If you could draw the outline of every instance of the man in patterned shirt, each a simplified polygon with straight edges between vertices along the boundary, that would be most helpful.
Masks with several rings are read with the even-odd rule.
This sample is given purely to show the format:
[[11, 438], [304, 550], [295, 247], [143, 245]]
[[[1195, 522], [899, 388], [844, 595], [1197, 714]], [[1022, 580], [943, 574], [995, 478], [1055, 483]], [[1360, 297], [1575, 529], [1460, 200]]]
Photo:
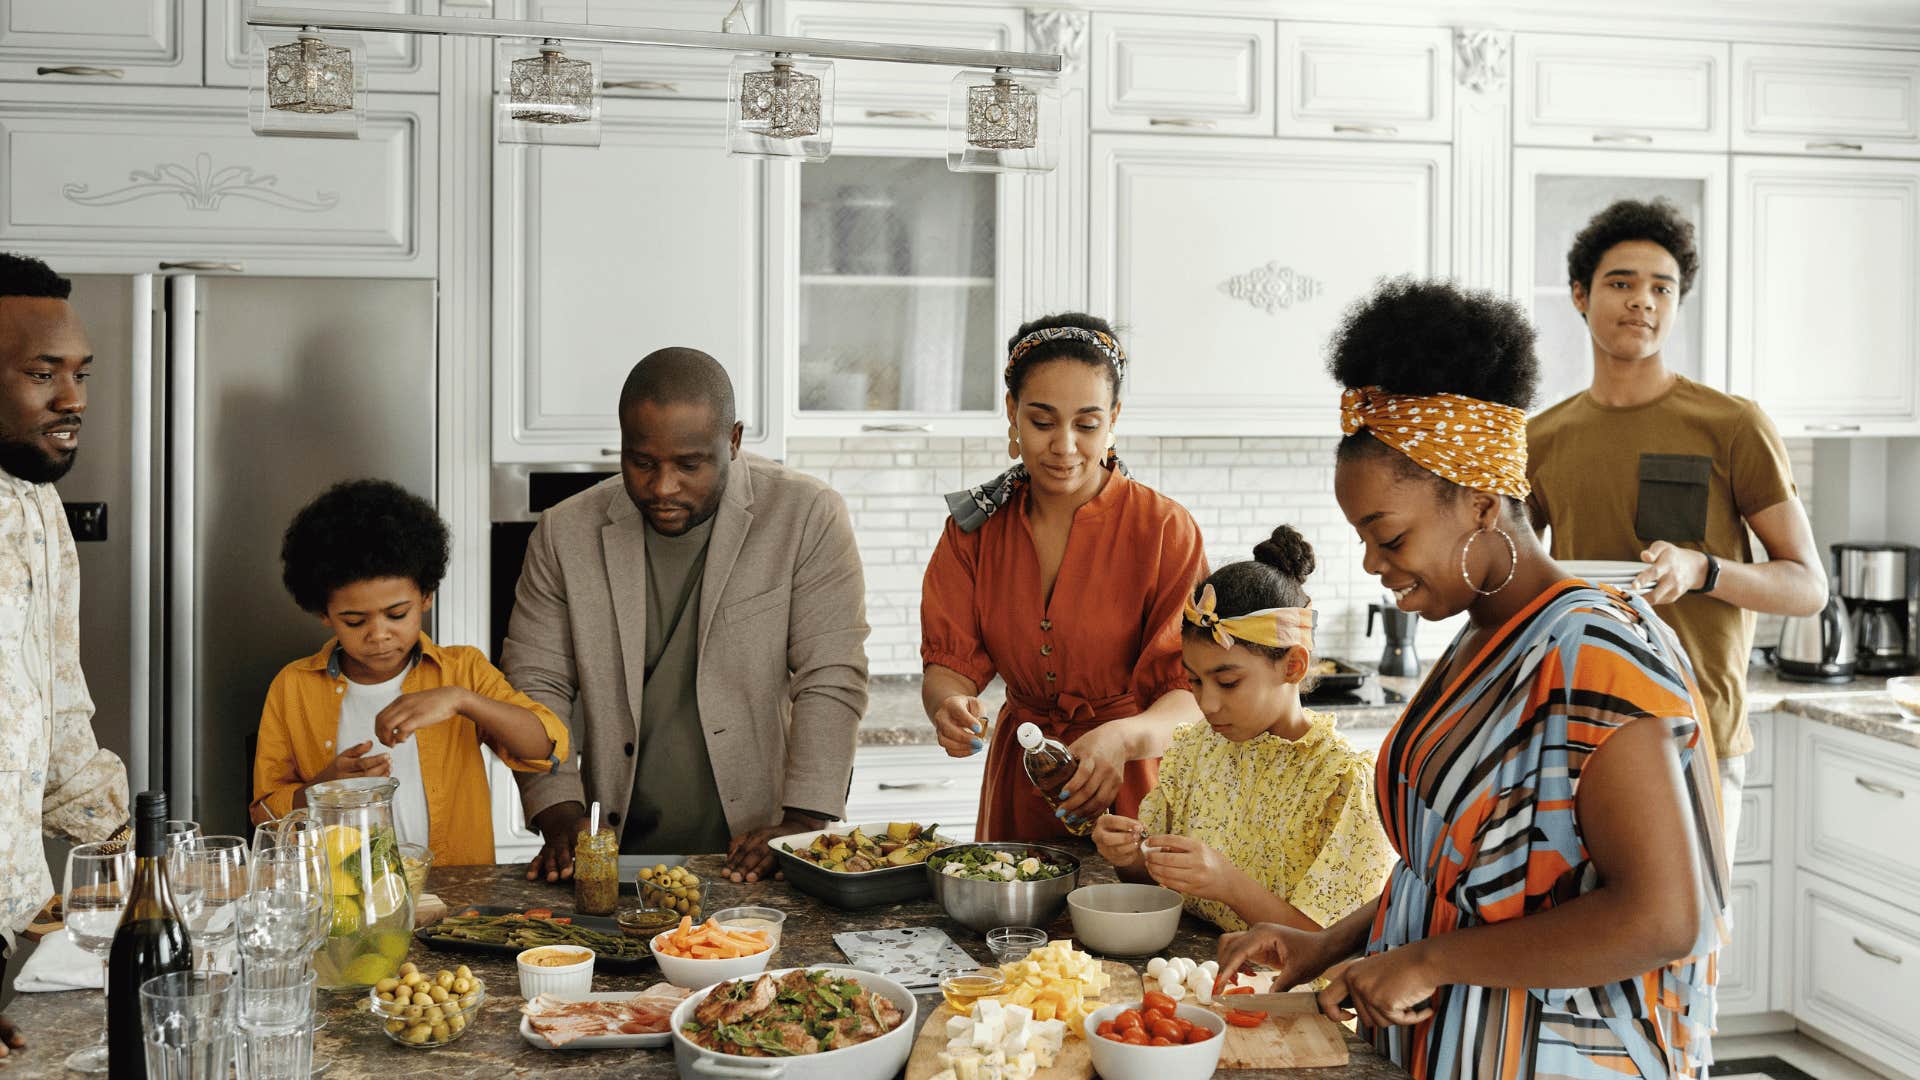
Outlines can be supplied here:
[[[79, 586], [77, 553], [54, 482], [70, 469], [77, 450], [93, 350], [67, 298], [71, 284], [37, 260], [0, 252], [0, 940], [9, 955], [16, 935], [55, 891], [43, 851], [43, 833], [82, 843], [105, 839], [127, 819], [127, 772], [115, 755], [98, 748], [91, 725], [93, 706], [81, 669], [78, 636]], [[0, 1059], [25, 1045], [10, 1023], [0, 1015]]]

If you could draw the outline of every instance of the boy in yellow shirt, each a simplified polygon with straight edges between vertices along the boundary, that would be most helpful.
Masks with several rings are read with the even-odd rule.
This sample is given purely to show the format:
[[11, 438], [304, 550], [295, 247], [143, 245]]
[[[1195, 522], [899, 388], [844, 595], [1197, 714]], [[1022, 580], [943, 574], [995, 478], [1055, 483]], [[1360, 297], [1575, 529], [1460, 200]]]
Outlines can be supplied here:
[[387, 481], [363, 480], [338, 484], [300, 510], [282, 541], [283, 580], [295, 601], [335, 635], [317, 653], [286, 665], [269, 688], [259, 731], [254, 771], [252, 817], [257, 824], [304, 806], [307, 786], [340, 777], [391, 776], [399, 781], [393, 808], [398, 841], [428, 844], [440, 866], [494, 863], [489, 789], [480, 748], [484, 743], [515, 771], [549, 772], [567, 758], [569, 732], [551, 711], [513, 688], [478, 648], [437, 645], [421, 631], [447, 563], [448, 529], [428, 502]]

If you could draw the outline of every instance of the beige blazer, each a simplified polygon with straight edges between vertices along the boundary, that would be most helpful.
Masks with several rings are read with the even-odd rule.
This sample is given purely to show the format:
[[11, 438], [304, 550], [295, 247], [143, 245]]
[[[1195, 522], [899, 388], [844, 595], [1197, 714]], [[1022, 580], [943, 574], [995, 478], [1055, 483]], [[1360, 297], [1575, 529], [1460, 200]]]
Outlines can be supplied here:
[[[733, 834], [779, 822], [784, 805], [838, 816], [845, 810], [859, 721], [868, 701], [863, 571], [845, 502], [823, 482], [744, 452], [733, 462], [714, 525], [704, 571], [699, 616], [698, 706], [720, 798]], [[502, 667], [513, 685], [554, 711], [570, 728], [576, 756], [553, 773], [516, 775], [529, 819], [556, 802], [599, 800], [608, 821], [619, 829], [631, 798], [644, 680], [647, 625], [645, 523], [617, 475], [547, 510], [532, 533], [502, 654]], [[648, 769], [673, 768], [671, 762], [647, 762]]]

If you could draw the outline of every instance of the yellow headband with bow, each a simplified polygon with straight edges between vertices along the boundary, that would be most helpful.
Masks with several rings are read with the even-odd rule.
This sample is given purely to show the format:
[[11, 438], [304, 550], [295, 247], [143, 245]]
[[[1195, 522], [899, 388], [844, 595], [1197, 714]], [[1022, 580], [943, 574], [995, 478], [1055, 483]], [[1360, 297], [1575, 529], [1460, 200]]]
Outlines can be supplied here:
[[1190, 597], [1185, 603], [1183, 613], [1186, 623], [1209, 631], [1214, 641], [1223, 648], [1231, 648], [1236, 641], [1276, 648], [1287, 648], [1297, 645], [1311, 652], [1316, 614], [1310, 607], [1285, 607], [1264, 609], [1223, 619], [1216, 612], [1216, 595], [1212, 584], [1202, 586], [1198, 605]]

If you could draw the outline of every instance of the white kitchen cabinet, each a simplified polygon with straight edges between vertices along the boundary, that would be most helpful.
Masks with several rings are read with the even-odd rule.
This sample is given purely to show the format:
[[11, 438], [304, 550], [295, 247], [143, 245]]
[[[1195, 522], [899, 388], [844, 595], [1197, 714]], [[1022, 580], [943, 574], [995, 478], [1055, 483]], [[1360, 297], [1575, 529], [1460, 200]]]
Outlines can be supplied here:
[[1277, 31], [1277, 131], [1284, 136], [1447, 142], [1452, 138], [1454, 78], [1451, 34], [1445, 29], [1281, 22]]
[[1869, 157], [1920, 157], [1920, 54], [1901, 51], [1778, 45], [1733, 45], [1735, 123], [1731, 142], [1736, 152]]
[[202, 0], [8, 0], [0, 5], [0, 79], [56, 84], [138, 84], [199, 85], [202, 80]]
[[1786, 436], [1830, 434], [1920, 435], [1920, 163], [1741, 156], [1734, 158], [1731, 230], [1731, 384], [1734, 392], [1756, 399]]
[[[1026, 38], [1022, 9], [949, 6], [933, 4], [856, 2], [852, 0], [789, 0], [782, 4], [784, 33], [807, 37], [1006, 51], [1023, 51]], [[862, 61], [835, 61], [834, 111], [836, 125], [898, 125], [923, 128], [945, 128], [949, 90], [957, 70], [943, 66]], [[945, 154], [944, 135], [933, 137], [926, 145]], [[834, 153], [839, 153], [842, 132], [836, 128]]]
[[1719, 42], [1517, 33], [1514, 48], [1515, 109], [1514, 136], [1515, 145], [1588, 147], [1605, 146], [1634, 149], [1727, 151], [1729, 145], [1728, 124], [1729, 45]]
[[1275, 131], [1273, 81], [1276, 33], [1275, 23], [1267, 20], [1160, 15], [1096, 13], [1092, 19], [1092, 128], [1097, 131], [1191, 131], [1215, 134], [1270, 135]]
[[1772, 852], [1772, 832], [1773, 792], [1768, 788], [1749, 785], [1743, 787], [1741, 798], [1741, 810], [1733, 857], [1735, 864], [1756, 864], [1769, 862]]
[[[428, 35], [372, 33], [362, 35], [367, 55], [366, 85], [369, 91], [435, 93], [438, 89], [439, 38]], [[245, 9], [250, 0], [202, 0], [205, 6], [206, 85], [244, 88], [250, 85], [255, 33], [245, 22]], [[326, 0], [326, 7], [356, 14], [438, 15], [440, 10], [439, 0]], [[308, 0], [251, 0], [260, 7], [314, 7]]]
[[1338, 434], [1338, 388], [1324, 370], [1325, 343], [1347, 307], [1388, 275], [1447, 276], [1449, 264], [1449, 150], [1445, 146], [1140, 134], [1093, 137], [1091, 306], [1127, 329], [1131, 356], [1125, 427], [1134, 434], [1291, 435]]
[[250, 273], [432, 277], [436, 267], [438, 149], [435, 101], [415, 95], [370, 94], [365, 130], [358, 140], [260, 138], [250, 132], [244, 95], [214, 88], [150, 88], [131, 101], [123, 88], [15, 86], [0, 103], [0, 249], [30, 251], [68, 272], [152, 271], [158, 262], [188, 260], [243, 264]]
[[1566, 255], [1593, 215], [1620, 199], [1668, 198], [1693, 224], [1702, 266], [1663, 351], [1664, 364], [1687, 377], [1722, 390], [1729, 384], [1726, 364], [1727, 242], [1726, 218], [1728, 171], [1725, 155], [1523, 148], [1514, 150], [1512, 252], [1512, 281], [1516, 298], [1527, 307], [1536, 328], [1541, 377], [1537, 406], [1543, 408], [1585, 389], [1592, 380], [1592, 356], [1587, 324], [1572, 304]]
[[1920, 833], [1920, 752], [1823, 724], [1802, 722], [1797, 740], [1797, 867], [1861, 890], [1912, 912], [1920, 912], [1920, 846], [1913, 841]]
[[966, 758], [953, 758], [937, 745], [924, 746], [863, 746], [857, 750], [845, 818], [848, 822], [897, 821], [939, 826], [940, 835], [959, 841], [973, 840], [980, 794], [984, 780], [985, 752]]
[[[657, 97], [686, 100], [699, 99], [725, 100], [732, 54], [724, 51], [607, 45], [603, 47], [602, 90], [611, 97]], [[719, 32], [733, 0], [584, 0], [525, 0], [529, 19], [572, 23], [590, 20], [596, 23], [696, 31]], [[752, 32], [767, 33], [763, 20], [765, 8], [758, 0], [750, 0], [742, 6]]]
[[748, 441], [764, 447], [776, 422], [765, 388], [766, 164], [724, 154], [716, 141], [724, 116], [723, 102], [627, 100], [603, 105], [603, 145], [596, 150], [496, 145], [494, 197], [494, 462], [612, 462], [620, 446], [615, 400], [631, 366], [648, 352], [671, 344], [703, 349], [728, 368]]
[[1880, 896], [1845, 887], [1803, 869], [1797, 878], [1792, 1012], [1801, 1025], [1813, 1028], [1853, 1054], [1872, 1058], [1890, 1076], [1920, 1076], [1920, 931], [1920, 914], [1887, 903]]
[[1730, 940], [1719, 956], [1719, 980], [1716, 987], [1716, 1008], [1720, 1017], [1769, 1012], [1771, 976], [1770, 959], [1773, 884], [1771, 867], [1761, 866], [1735, 866], [1732, 874], [1730, 901], [1732, 924]]

